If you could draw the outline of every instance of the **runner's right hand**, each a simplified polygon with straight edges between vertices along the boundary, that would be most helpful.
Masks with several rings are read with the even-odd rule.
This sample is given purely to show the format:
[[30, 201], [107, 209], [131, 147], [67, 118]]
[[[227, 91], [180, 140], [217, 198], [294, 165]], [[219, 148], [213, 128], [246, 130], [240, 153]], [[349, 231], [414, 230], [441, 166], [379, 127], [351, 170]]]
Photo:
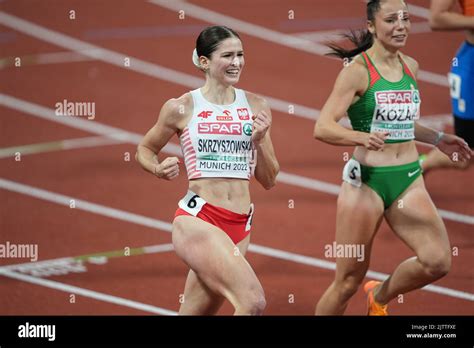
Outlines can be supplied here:
[[180, 160], [176, 157], [167, 157], [167, 158], [163, 160], [160, 164], [155, 165], [155, 170], [154, 174], [159, 178], [167, 180], [172, 180], [179, 176], [179, 166]]
[[368, 133], [364, 142], [364, 147], [365, 147], [369, 150], [378, 151], [382, 149], [383, 149], [385, 141], [389, 134], [389, 132], [375, 132], [371, 133]]

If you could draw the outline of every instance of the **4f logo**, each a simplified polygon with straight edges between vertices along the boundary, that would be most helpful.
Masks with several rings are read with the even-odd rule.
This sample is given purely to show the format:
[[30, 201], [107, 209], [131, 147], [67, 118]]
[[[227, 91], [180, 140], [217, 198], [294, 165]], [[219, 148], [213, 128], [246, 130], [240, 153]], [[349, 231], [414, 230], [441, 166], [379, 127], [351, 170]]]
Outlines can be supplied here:
[[213, 111], [203, 111], [197, 115], [199, 116], [197, 117], [200, 117], [206, 119], [212, 115]]
[[249, 120], [250, 118], [249, 113], [247, 108], [239, 108], [241, 109], [237, 109], [238, 116], [240, 120]]

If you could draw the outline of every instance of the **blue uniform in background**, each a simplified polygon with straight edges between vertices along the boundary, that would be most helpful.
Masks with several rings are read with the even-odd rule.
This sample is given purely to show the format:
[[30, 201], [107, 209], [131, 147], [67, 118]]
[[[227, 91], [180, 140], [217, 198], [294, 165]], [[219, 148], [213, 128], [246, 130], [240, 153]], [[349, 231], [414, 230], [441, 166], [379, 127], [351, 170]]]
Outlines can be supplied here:
[[474, 148], [474, 45], [465, 41], [458, 51], [455, 59], [454, 59], [449, 77], [452, 105], [456, 135], [460, 136], [467, 141], [471, 148]]

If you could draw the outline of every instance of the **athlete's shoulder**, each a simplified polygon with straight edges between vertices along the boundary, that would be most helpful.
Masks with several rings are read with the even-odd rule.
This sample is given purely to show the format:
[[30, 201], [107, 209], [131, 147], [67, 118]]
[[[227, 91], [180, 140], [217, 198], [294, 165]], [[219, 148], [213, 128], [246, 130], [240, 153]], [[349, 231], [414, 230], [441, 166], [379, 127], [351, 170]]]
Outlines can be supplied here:
[[255, 112], [259, 112], [255, 109], [261, 110], [266, 109], [264, 110], [270, 109], [268, 101], [263, 97], [257, 94], [248, 91], [244, 91], [244, 92], [249, 103], [252, 108]]
[[419, 63], [413, 58], [400, 52], [400, 54], [402, 58], [407, 65], [410, 70], [414, 76], [417, 76], [417, 74], [419, 67]]
[[344, 69], [348, 71], [351, 74], [358, 76], [358, 77], [362, 75], [367, 76], [367, 66], [365, 60], [362, 55], [363, 54], [358, 54], [360, 55], [355, 56], [350, 63], [345, 63], [344, 65]]
[[187, 123], [187, 120], [191, 117], [193, 109], [193, 102], [191, 94], [188, 92], [177, 98], [172, 98], [166, 101], [163, 105], [159, 115], [159, 120], [160, 120], [169, 126], [175, 128], [182, 128], [182, 125]]
[[353, 58], [351, 62], [345, 62], [340, 72], [336, 81], [336, 84], [348, 87], [353, 88], [358, 91], [363, 91], [367, 88], [368, 82], [368, 72], [366, 64], [362, 55], [358, 55]]
[[166, 101], [162, 108], [162, 113], [170, 117], [175, 117], [182, 116], [190, 112], [192, 108], [193, 104], [191, 93], [188, 92], [177, 98], [172, 98]]

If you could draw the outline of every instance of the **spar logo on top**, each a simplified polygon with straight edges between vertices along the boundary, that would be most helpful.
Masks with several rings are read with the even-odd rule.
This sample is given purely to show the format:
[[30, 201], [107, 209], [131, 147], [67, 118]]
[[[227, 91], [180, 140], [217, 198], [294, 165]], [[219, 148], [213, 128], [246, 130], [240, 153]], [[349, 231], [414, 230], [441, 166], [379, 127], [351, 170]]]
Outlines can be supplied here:
[[414, 103], [419, 104], [420, 102], [419, 90], [402, 90], [400, 91], [379, 91], [375, 93], [376, 97], [377, 104], [391, 104], [410, 103]]
[[419, 119], [420, 109], [420, 99], [419, 92], [413, 88], [412, 90], [405, 90], [377, 91], [374, 96], [376, 102], [370, 132], [389, 132], [386, 141], [406, 141], [414, 139], [414, 120]]
[[387, 91], [381, 91], [375, 92], [376, 107], [374, 111], [374, 121], [402, 122], [411, 121], [418, 118], [420, 109], [420, 104], [421, 102], [418, 90], [413, 89], [413, 90]]
[[241, 123], [235, 122], [227, 122], [223, 123], [217, 122], [207, 122], [203, 123], [198, 123], [198, 134], [214, 134], [237, 135], [242, 135], [242, 127]]

